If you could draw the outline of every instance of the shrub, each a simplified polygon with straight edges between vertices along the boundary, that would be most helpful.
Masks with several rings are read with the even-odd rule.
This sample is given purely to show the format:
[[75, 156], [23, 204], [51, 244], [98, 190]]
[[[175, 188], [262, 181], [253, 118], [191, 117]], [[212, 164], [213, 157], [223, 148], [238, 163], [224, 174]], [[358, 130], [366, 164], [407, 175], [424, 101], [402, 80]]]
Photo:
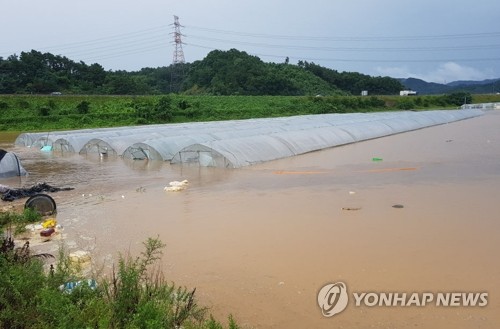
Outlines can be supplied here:
[[415, 107], [415, 103], [412, 98], [407, 97], [403, 97], [398, 101], [397, 108], [403, 110], [409, 110], [414, 108]]
[[369, 103], [371, 107], [376, 108], [383, 108], [385, 105], [385, 101], [375, 96], [370, 96], [369, 99]]
[[161, 122], [169, 122], [171, 121], [173, 117], [172, 98], [169, 96], [162, 96], [157, 103], [154, 108], [154, 114], [157, 120]]
[[24, 109], [29, 109], [30, 107], [30, 103], [27, 101], [23, 99], [20, 99], [18, 102], [18, 104], [19, 108]]
[[81, 101], [76, 107], [77, 113], [80, 114], [88, 114], [90, 110], [90, 102], [83, 100], [85, 101]]
[[47, 103], [47, 106], [51, 109], [56, 109], [57, 107], [57, 106], [54, 100], [50, 99]]
[[50, 115], [50, 108], [46, 106], [43, 106], [38, 109], [40, 116], [41, 116], [45, 117]]

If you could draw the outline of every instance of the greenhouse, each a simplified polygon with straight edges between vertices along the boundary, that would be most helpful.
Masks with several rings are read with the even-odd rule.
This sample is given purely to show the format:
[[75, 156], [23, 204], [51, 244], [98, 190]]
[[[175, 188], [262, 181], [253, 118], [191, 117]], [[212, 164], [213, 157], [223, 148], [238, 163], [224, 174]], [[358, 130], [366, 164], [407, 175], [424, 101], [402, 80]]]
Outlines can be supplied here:
[[390, 135], [440, 124], [444, 124], [481, 115], [483, 111], [467, 110], [452, 110], [446, 111], [408, 112], [367, 114], [361, 121], [347, 121], [339, 120], [336, 125], [329, 128], [313, 128], [298, 130], [292, 130], [282, 133], [275, 133], [263, 136], [245, 137], [240, 138], [219, 140], [191, 145], [184, 148], [172, 158], [171, 163], [196, 164], [200, 166], [209, 166], [229, 168], [237, 168], [245, 166], [301, 154], [327, 148]]
[[37, 139], [41, 137], [42, 135], [46, 135], [48, 133], [22, 133], [17, 137], [15, 141], [15, 145], [23, 146], [27, 146], [29, 147], [33, 145]]
[[20, 134], [15, 141], [16, 145], [39, 147], [50, 146], [54, 152], [88, 154], [92, 153], [141, 160], [146, 159], [168, 161], [175, 164], [194, 163], [201, 166], [211, 166], [236, 168], [337, 146], [447, 123], [482, 115], [482, 110], [477, 109], [459, 110], [413, 111], [311, 115], [258, 119], [205, 122], [138, 126]]
[[143, 159], [157, 160], [170, 161], [174, 156], [177, 153], [182, 149], [190, 145], [215, 140], [214, 135], [204, 134], [195, 134], [191, 135], [182, 135], [158, 138], [156, 139], [148, 139], [131, 145], [123, 152], [122, 157], [137, 160], [145, 160]]

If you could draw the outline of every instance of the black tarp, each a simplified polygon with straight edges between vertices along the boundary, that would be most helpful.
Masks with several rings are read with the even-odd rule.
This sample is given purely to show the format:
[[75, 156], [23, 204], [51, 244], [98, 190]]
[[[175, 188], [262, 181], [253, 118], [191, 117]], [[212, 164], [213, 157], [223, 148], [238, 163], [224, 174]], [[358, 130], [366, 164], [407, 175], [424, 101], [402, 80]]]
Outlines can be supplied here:
[[3, 193], [1, 197], [2, 201], [13, 201], [17, 199], [23, 198], [30, 197], [39, 193], [46, 192], [55, 192], [72, 190], [75, 188], [69, 187], [65, 187], [61, 188], [52, 186], [46, 183], [39, 183], [29, 188], [11, 189], [7, 190], [7, 192]]

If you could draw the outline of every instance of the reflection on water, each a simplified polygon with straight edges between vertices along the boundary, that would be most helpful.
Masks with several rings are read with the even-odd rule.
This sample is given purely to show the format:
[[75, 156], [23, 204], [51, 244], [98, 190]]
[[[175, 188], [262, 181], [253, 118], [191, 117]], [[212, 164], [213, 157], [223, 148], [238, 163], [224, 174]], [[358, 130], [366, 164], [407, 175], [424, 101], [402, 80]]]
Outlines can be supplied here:
[[[167, 245], [162, 265], [168, 279], [190, 287], [196, 287], [202, 304], [210, 305], [215, 315], [221, 319], [232, 313], [245, 328], [412, 328], [416, 326], [432, 328], [498, 328], [500, 324], [499, 278], [500, 268], [496, 253], [500, 246], [497, 201], [500, 183], [500, 113], [492, 112], [483, 117], [332, 149], [237, 170], [175, 166], [160, 162], [124, 160], [120, 158], [76, 155], [64, 156], [3, 144], [4, 148], [15, 151], [30, 174], [27, 178], [10, 180], [14, 184], [30, 185], [41, 180], [57, 186], [76, 187], [73, 191], [54, 193], [58, 206], [58, 219], [65, 227], [66, 242], [73, 248], [91, 248], [95, 259], [109, 267], [117, 252], [138, 252], [147, 237], [158, 235]], [[345, 312], [325, 319], [317, 305], [317, 293], [326, 283], [344, 281], [349, 291], [384, 291], [393, 292], [487, 291], [491, 297], [486, 308], [439, 308], [434, 306], [401, 308], [356, 307], [351, 300]], [[181, 192], [166, 192], [162, 189], [172, 180], [189, 180], [189, 187]], [[346, 211], [342, 208], [360, 209], [356, 211]], [[399, 203], [405, 208], [392, 208]]]

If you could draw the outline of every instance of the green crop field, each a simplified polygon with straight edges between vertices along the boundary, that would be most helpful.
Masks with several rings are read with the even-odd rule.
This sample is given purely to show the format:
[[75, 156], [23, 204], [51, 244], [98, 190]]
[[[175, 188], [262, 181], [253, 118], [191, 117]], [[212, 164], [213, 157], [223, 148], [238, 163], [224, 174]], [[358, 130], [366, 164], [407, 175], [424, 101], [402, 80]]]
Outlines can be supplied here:
[[[388, 96], [248, 96], [194, 96], [169, 94], [161, 96], [87, 96], [63, 95], [59, 96], [39, 95], [0, 95], [0, 131], [44, 131], [151, 124], [241, 119], [313, 114], [406, 110], [421, 110], [451, 108], [456, 108], [465, 101], [463, 95], [420, 96], [412, 97]], [[466, 95], [467, 103], [500, 102], [500, 95]]]

